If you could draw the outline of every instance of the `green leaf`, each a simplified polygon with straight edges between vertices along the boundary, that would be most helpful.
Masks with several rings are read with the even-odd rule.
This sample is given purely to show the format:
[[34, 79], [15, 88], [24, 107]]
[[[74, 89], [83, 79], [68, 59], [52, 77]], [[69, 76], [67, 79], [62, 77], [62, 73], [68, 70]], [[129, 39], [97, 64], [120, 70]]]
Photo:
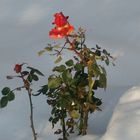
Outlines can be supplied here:
[[52, 47], [58, 49], [62, 47], [58, 44], [56, 45], [55, 45]]
[[69, 112], [70, 117], [72, 117], [74, 119], [78, 119], [80, 116], [79, 112], [77, 111], [79, 110], [73, 110]]
[[[69, 96], [70, 93], [69, 92], [65, 92], [65, 95], [62, 95], [61, 96], [59, 100], [57, 105], [61, 107], [62, 109], [67, 108], [69, 108], [69, 105], [72, 99], [71, 100], [71, 96]], [[63, 92], [61, 93], [63, 94]], [[63, 113], [63, 115], [64, 115], [64, 114]]]
[[31, 73], [35, 73], [34, 72], [39, 75], [42, 76], [44, 76], [44, 74], [37, 69], [36, 69], [32, 67], [26, 67], [32, 71]]
[[63, 72], [62, 75], [63, 81], [68, 82], [70, 82], [72, 79], [72, 75], [69, 70], [67, 70]]
[[53, 117], [50, 117], [49, 119], [50, 123], [53, 119]]
[[6, 87], [2, 89], [2, 95], [6, 95], [10, 92], [10, 88], [8, 87]]
[[53, 68], [53, 71], [62, 72], [66, 69], [65, 65], [59, 65], [61, 66], [57, 66]]
[[[53, 94], [55, 90], [55, 88], [50, 88], [47, 94], [49, 96], [47, 97], [52, 97], [52, 95], [55, 96], [56, 98], [56, 94], [54, 95]], [[49, 88], [49, 87], [48, 86], [48, 88]]]
[[106, 89], [107, 85], [107, 79], [105, 74], [101, 74], [99, 78], [99, 87], [102, 88]]
[[62, 59], [61, 55], [59, 55], [55, 61], [55, 64], [60, 62]]
[[44, 76], [44, 74], [37, 69], [35, 69], [36, 74], [41, 75], [39, 76]]
[[46, 51], [52, 51], [53, 49], [52, 45], [50, 44], [48, 44], [48, 46], [44, 48]]
[[99, 83], [98, 85], [99, 81], [100, 80], [95, 80], [95, 81], [93, 85], [93, 89], [96, 90], [97, 90]]
[[59, 121], [59, 117], [55, 117], [52, 121], [52, 125], [54, 128], [54, 124], [55, 124]]
[[34, 81], [38, 81], [39, 79], [37, 75], [33, 74], [32, 77], [32, 78]]
[[66, 107], [68, 104], [69, 103], [67, 99], [63, 98], [62, 97], [59, 101], [59, 106], [62, 108], [66, 108]]
[[60, 129], [59, 129], [53, 133], [56, 134], [57, 134], [57, 135], [62, 133], [63, 131]]
[[60, 77], [54, 77], [56, 78], [50, 77], [48, 79], [48, 88], [56, 88], [60, 86], [62, 81]]
[[102, 73], [106, 75], [107, 74], [105, 68], [101, 66], [99, 67], [102, 69]]
[[34, 71], [34, 68], [33, 67], [29, 67], [29, 65], [27, 68]]
[[74, 56], [74, 59], [79, 62], [79, 61], [78, 57]]
[[100, 106], [102, 103], [101, 99], [99, 99], [96, 103], [97, 106]]
[[108, 52], [104, 49], [103, 48], [103, 53], [106, 55], [108, 55]]
[[107, 56], [105, 61], [106, 65], [109, 65], [109, 60]]
[[55, 107], [54, 107], [51, 112], [52, 115], [55, 114], [56, 111], [58, 110], [60, 109], [58, 109]]
[[15, 95], [12, 91], [10, 92], [9, 92], [8, 96], [7, 94], [8, 101], [11, 101], [15, 99]]
[[81, 71], [77, 71], [74, 76], [74, 77], [71, 82], [71, 86], [72, 85], [78, 86], [82, 81], [82, 85], [83, 85], [83, 81], [80, 80], [83, 80], [81, 75]]
[[42, 88], [38, 90], [38, 93], [40, 94], [43, 93], [41, 94], [46, 94], [48, 90], [48, 85], [44, 85], [43, 87], [42, 85]]
[[1, 98], [0, 103], [0, 107], [2, 107], [2, 108], [7, 106], [8, 102], [8, 98], [5, 96]]
[[99, 49], [101, 49], [101, 47], [99, 47], [96, 43], [96, 48]]
[[33, 79], [31, 74], [29, 74], [27, 78], [30, 83], [31, 83]]
[[101, 56], [101, 51], [100, 50], [96, 50], [95, 53], [97, 56]]
[[67, 61], [66, 60], [65, 64], [70, 67], [71, 65], [72, 67], [74, 63], [72, 59], [71, 59]]
[[87, 73], [83, 73], [78, 76], [80, 76], [79, 80], [80, 80], [79, 84], [81, 85], [79, 86], [87, 86], [89, 83], [88, 78], [88, 74]]
[[93, 103], [94, 103], [98, 106], [100, 106], [102, 103], [101, 99], [97, 98], [93, 96], [92, 99]]
[[74, 67], [76, 71], [78, 71], [82, 70], [82, 66], [83, 67], [81, 63], [77, 63]]
[[101, 72], [99, 66], [97, 64], [93, 64], [93, 67], [92, 68], [95, 76], [99, 76]]
[[42, 50], [38, 52], [38, 56], [42, 56], [40, 55], [44, 54], [45, 50]]

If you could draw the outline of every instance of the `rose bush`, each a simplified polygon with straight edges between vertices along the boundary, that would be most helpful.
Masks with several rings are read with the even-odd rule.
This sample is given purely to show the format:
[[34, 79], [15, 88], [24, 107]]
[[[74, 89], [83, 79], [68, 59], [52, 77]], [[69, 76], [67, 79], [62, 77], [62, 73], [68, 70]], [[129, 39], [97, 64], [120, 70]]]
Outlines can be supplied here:
[[[49, 53], [58, 57], [55, 61], [56, 65], [53, 69], [53, 73], [48, 78], [48, 84], [42, 86], [42, 88], [38, 90], [38, 94], [44, 93], [47, 97], [47, 103], [52, 107], [51, 116], [49, 120], [52, 124], [52, 128], [58, 121], [62, 127], [55, 132], [55, 134], [63, 134], [63, 138], [58, 139], [60, 140], [67, 140], [70, 133], [74, 133], [77, 128], [79, 132], [79, 135], [83, 135], [87, 134], [88, 121], [89, 113], [94, 113], [95, 110], [101, 111], [100, 107], [102, 103], [102, 99], [97, 98], [95, 95], [97, 89], [100, 88], [106, 89], [107, 85], [107, 76], [106, 71], [102, 63], [109, 65], [110, 61], [114, 65], [113, 61], [113, 57], [108, 52], [97, 45], [94, 47], [88, 47], [85, 43], [86, 38], [85, 31], [80, 27], [76, 33], [73, 26], [68, 22], [68, 17], [63, 15], [63, 12], [54, 14], [54, 20], [53, 24], [55, 26], [49, 33], [50, 38], [55, 39], [64, 39], [64, 44], [60, 45], [56, 43], [55, 45], [47, 44], [49, 45], [38, 53], [41, 55], [46, 51], [51, 52]], [[65, 50], [70, 51], [69, 53], [73, 53], [73, 57], [67, 60], [59, 65], [57, 64], [61, 61]]]

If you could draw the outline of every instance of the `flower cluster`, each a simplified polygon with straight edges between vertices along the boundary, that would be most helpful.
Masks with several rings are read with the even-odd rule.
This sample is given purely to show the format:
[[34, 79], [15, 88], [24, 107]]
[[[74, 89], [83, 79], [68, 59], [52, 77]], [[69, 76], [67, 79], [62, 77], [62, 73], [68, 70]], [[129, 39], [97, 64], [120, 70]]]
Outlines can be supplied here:
[[54, 16], [55, 18], [53, 23], [51, 23], [55, 25], [55, 27], [49, 32], [49, 36], [54, 39], [59, 39], [64, 37], [68, 35], [74, 31], [74, 27], [68, 22], [68, 18], [70, 18], [68, 16], [64, 16], [62, 12], [58, 13], [57, 12]]

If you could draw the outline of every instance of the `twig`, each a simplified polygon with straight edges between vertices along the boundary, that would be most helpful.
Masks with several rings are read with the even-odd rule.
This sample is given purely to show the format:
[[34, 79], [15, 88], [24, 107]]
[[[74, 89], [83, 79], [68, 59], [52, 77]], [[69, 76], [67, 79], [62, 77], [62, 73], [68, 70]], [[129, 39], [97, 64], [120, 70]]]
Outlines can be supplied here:
[[59, 52], [59, 50], [54, 50], [58, 52], [55, 53], [50, 55], [60, 55], [63, 50], [64, 48], [65, 50], [65, 47], [68, 42], [66, 41]]

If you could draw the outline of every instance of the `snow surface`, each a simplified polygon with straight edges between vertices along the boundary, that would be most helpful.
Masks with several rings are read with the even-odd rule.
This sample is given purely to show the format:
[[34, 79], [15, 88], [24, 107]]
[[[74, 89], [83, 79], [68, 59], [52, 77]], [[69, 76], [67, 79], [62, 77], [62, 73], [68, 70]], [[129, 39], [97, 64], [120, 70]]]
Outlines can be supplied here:
[[88, 135], [83, 137], [84, 138], [78, 138], [75, 140], [86, 140], [84, 139], [91, 140], [139, 140], [140, 138], [140, 87], [134, 87], [130, 89], [120, 98], [120, 99], [114, 110], [113, 115], [110, 121], [106, 131], [104, 135], [101, 137], [96, 136], [92, 135]]
[[[96, 94], [99, 97], [103, 99], [102, 112], [96, 112], [90, 116], [88, 132], [88, 135], [84, 136], [78, 136], [74, 134], [69, 137], [70, 140], [86, 140], [84, 139], [91, 140], [140, 140], [140, 87], [134, 87], [128, 90], [128, 87], [111, 87], [106, 90], [106, 92], [98, 90]], [[16, 101], [11, 103], [7, 108], [0, 110], [0, 140], [20, 140], [31, 139], [31, 131], [29, 125], [28, 106], [28, 102], [26, 102], [27, 98], [26, 94], [22, 93], [17, 94]], [[34, 99], [35, 120], [35, 124], [38, 134], [38, 140], [44, 140], [48, 139], [55, 140], [62, 136], [58, 135], [54, 135], [54, 131], [59, 127], [57, 126], [53, 130], [51, 125], [48, 121], [50, 110], [45, 101], [46, 99], [43, 97], [38, 97]]]
[[116, 107], [110, 122], [107, 128], [107, 131], [101, 139], [102, 140], [139, 140], [140, 138], [140, 87], [133, 87], [124, 94], [121, 98], [117, 106]]

